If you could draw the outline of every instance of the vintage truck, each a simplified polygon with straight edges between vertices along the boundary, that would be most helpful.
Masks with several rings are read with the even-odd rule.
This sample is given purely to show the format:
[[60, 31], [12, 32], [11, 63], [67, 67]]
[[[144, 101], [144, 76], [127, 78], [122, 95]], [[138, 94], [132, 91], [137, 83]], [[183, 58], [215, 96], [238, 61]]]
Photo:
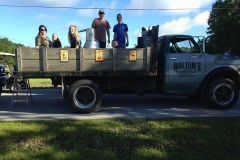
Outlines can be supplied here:
[[17, 48], [16, 53], [16, 64], [14, 74], [20, 76], [27, 78], [52, 78], [53, 85], [62, 85], [62, 97], [67, 100], [70, 107], [78, 113], [90, 113], [95, 111], [101, 105], [103, 93], [127, 92], [132, 91], [141, 96], [146, 93], [157, 93], [167, 95], [185, 95], [191, 98], [204, 98], [209, 106], [218, 109], [227, 109], [235, 105], [239, 97], [240, 81], [240, 58], [237, 56], [225, 56], [221, 54], [214, 55], [205, 53], [204, 44], [205, 40], [194, 40], [197, 38], [189, 35], [165, 35], [158, 37], [158, 26], [153, 26], [151, 30], [143, 31], [142, 37], [138, 37], [136, 48], [128, 49], [108, 48], [104, 49], [80, 48], [79, 49], [67, 48], [58, 49], [52, 48]]
[[6, 86], [7, 83], [9, 78], [7, 74], [8, 74], [5, 67], [1, 62], [0, 65], [0, 96], [2, 92], [2, 88]]
[[26, 85], [26, 83], [23, 78], [24, 77], [17, 77], [16, 82], [15, 84], [14, 82], [14, 78], [15, 77], [11, 76], [11, 70], [12, 70], [7, 63], [6, 57], [10, 57], [14, 58], [15, 56], [15, 54], [8, 53], [4, 53], [0, 52], [0, 59], [5, 59], [5, 64], [1, 63], [0, 64], [0, 95], [1, 95], [3, 87], [4, 88], [9, 89], [12, 93], [13, 89], [20, 88]]
[[[8, 65], [7, 67], [6, 63], [4, 64], [0, 62], [0, 96], [2, 92], [2, 88], [6, 88], [9, 82], [9, 75], [10, 71]], [[0, 58], [1, 60], [5, 60], [5, 62], [7, 58], [5, 57], [14, 57], [15, 55], [16, 54], [6, 53], [0, 52]]]

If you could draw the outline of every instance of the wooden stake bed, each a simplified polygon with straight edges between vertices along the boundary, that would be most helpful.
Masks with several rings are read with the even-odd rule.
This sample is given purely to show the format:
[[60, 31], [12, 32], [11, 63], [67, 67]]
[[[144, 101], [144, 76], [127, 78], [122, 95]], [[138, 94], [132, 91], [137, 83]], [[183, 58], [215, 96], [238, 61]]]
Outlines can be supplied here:
[[96, 49], [82, 48], [78, 49], [70, 48], [39, 48], [41, 49], [33, 48], [16, 48], [16, 65], [14, 73], [16, 75], [20, 75], [26, 77], [35, 77], [70, 76], [139, 76], [150, 75], [154, 76], [155, 74], [150, 71], [150, 60], [151, 48], [150, 47], [146, 48], [126, 49], [118, 49], [114, 48], [110, 49]]

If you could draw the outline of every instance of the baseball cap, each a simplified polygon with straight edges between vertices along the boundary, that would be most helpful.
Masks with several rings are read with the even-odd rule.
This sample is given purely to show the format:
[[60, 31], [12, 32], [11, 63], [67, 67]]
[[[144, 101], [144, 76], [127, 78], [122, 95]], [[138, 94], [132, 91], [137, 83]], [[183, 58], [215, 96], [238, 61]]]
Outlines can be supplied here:
[[99, 14], [103, 13], [104, 15], [105, 13], [103, 9], [100, 9], [99, 12]]

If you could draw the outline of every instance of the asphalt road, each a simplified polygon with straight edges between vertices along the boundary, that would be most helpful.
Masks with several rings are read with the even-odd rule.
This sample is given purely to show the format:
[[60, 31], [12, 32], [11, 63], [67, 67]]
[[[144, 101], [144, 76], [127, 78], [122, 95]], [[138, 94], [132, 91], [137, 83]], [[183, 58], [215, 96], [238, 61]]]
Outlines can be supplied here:
[[240, 100], [238, 100], [237, 104], [230, 109], [226, 110], [218, 110], [212, 109], [206, 106], [204, 99], [196, 100], [192, 100], [185, 96], [166, 96], [159, 94], [146, 94], [142, 97], [138, 97], [137, 95], [133, 94], [104, 94], [102, 103], [101, 107], [96, 112], [89, 114], [78, 114], [72, 110], [68, 105], [66, 100], [62, 99], [61, 94], [61, 89], [32, 89], [33, 99], [33, 104], [31, 104], [31, 100], [29, 100], [29, 105], [27, 108], [27, 102], [13, 103], [13, 107], [11, 110], [11, 105], [12, 93], [5, 91], [0, 98], [0, 121], [17, 120], [37, 120], [60, 119], [95, 119], [118, 118], [161, 118], [184, 117], [196, 117], [219, 116], [240, 116]]

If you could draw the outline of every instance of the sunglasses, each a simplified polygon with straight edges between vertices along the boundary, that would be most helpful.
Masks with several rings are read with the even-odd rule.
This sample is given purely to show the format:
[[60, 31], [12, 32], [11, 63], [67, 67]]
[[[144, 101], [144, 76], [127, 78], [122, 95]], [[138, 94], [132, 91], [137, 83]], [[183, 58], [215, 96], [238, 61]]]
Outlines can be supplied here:
[[121, 17], [116, 17], [119, 18], [123, 18]]
[[46, 29], [41, 29], [41, 31], [46, 31]]

